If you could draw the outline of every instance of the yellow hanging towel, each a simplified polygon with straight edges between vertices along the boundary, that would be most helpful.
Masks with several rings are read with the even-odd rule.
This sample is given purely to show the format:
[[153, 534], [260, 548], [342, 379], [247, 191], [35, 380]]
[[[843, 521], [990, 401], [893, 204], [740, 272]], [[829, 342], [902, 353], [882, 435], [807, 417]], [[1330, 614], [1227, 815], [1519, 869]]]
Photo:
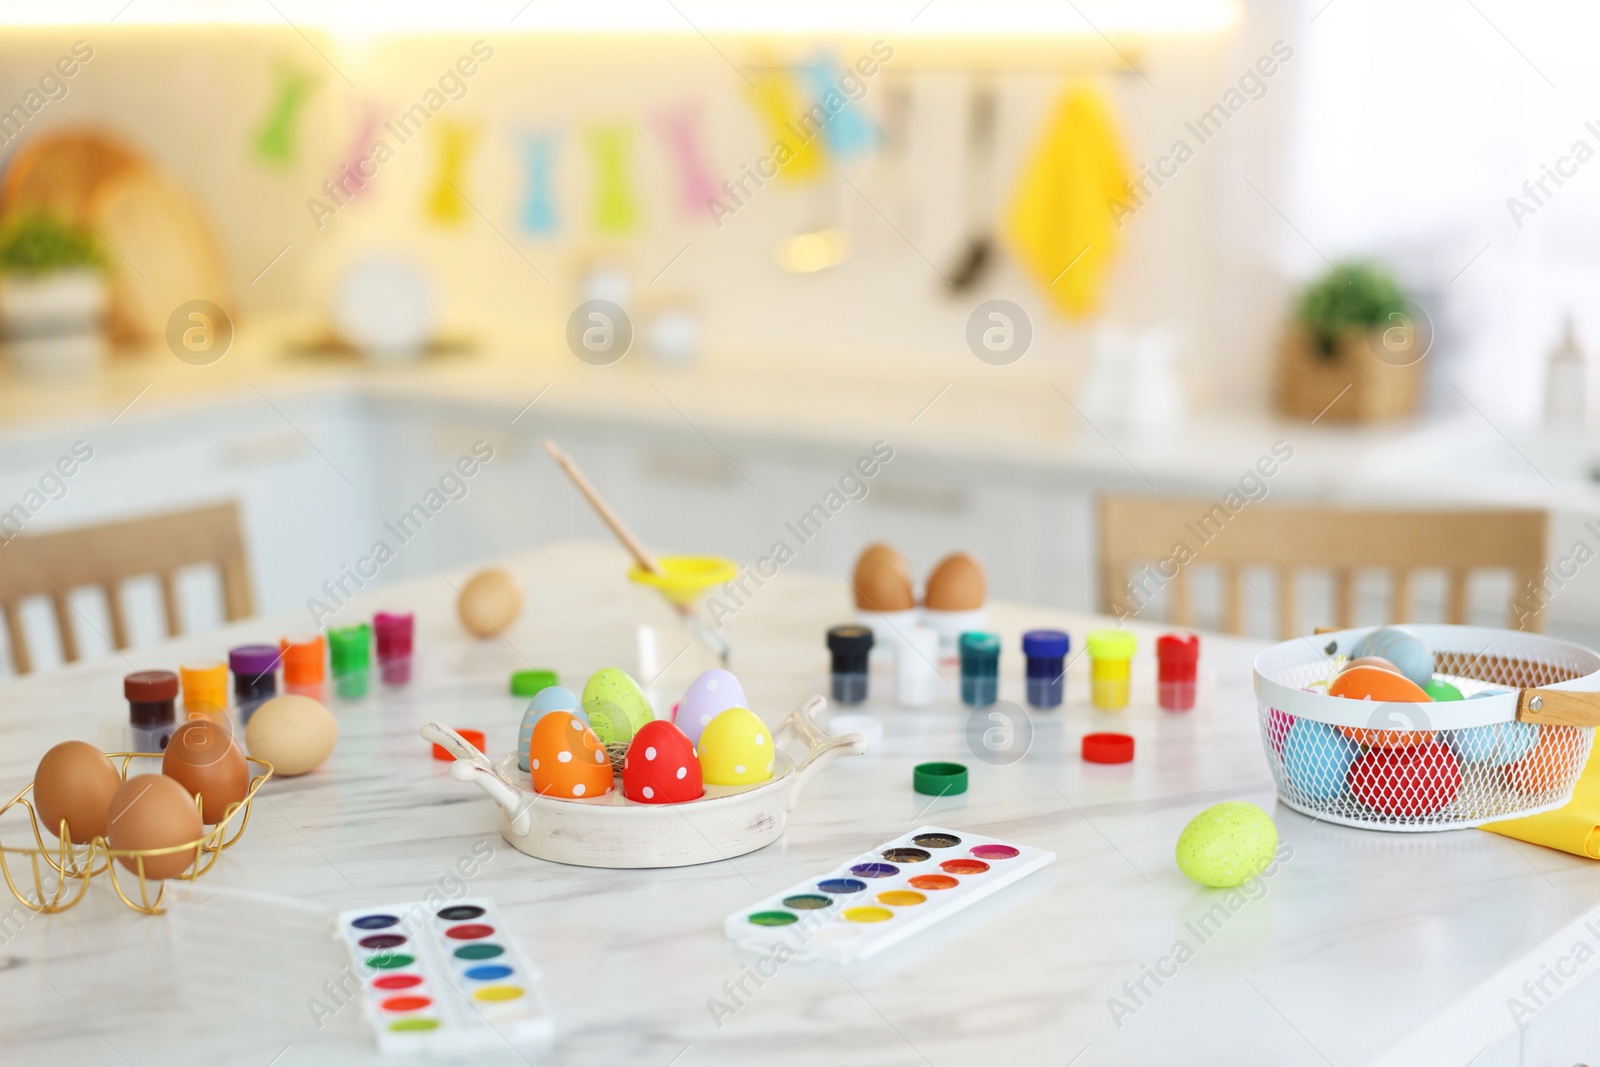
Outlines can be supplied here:
[[1570, 853], [1580, 857], [1600, 859], [1600, 744], [1596, 744], [1592, 749], [1569, 802], [1562, 807], [1546, 813], [1483, 825], [1483, 830]]
[[1074, 86], [1064, 93], [1025, 169], [1006, 220], [1006, 235], [1011, 248], [1045, 291], [1054, 306], [1073, 319], [1093, 314], [1098, 308], [1105, 279], [1118, 247], [1118, 232], [1109, 204], [1125, 197], [1128, 172], [1109, 108], [1098, 92], [1086, 86]]

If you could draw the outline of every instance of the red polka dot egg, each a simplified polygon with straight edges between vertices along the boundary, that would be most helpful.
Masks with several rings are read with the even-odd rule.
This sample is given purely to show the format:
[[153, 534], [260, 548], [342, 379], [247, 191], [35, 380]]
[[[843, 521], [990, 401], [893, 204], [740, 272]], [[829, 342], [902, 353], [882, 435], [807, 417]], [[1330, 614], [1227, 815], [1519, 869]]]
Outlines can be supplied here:
[[701, 766], [693, 744], [681, 728], [666, 720], [655, 720], [646, 724], [635, 736], [626, 755], [622, 777], [623, 794], [629, 800], [641, 803], [666, 804], [696, 800], [705, 794]]
[[529, 747], [529, 767], [534, 791], [539, 794], [567, 799], [582, 799], [604, 795], [614, 789], [613, 771], [605, 749], [592, 731], [580, 720], [567, 711], [551, 711], [536, 721]]

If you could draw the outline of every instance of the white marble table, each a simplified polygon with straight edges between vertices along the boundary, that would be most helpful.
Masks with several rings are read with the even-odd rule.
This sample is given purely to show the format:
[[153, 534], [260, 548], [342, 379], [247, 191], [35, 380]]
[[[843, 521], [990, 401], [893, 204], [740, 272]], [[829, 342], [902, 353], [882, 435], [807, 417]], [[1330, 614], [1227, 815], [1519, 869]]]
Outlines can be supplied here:
[[[567, 1064], [1131, 1064], [1465, 1064], [1513, 1029], [1503, 1000], [1573, 942], [1565, 928], [1600, 914], [1600, 880], [1585, 861], [1475, 831], [1427, 835], [1378, 834], [1327, 826], [1276, 805], [1256, 729], [1249, 681], [1253, 642], [1205, 637], [1203, 704], [1185, 716], [1160, 712], [1151, 699], [1147, 647], [1133, 707], [1113, 716], [1088, 710], [1081, 663], [1069, 676], [1067, 708], [1035, 717], [1033, 747], [1019, 763], [991, 767], [967, 751], [961, 708], [882, 709], [886, 739], [874, 753], [837, 762], [813, 781], [779, 842], [736, 860], [671, 870], [608, 871], [559, 866], [517, 854], [498, 837], [498, 808], [476, 788], [453, 781], [416, 735], [427, 719], [485, 728], [493, 754], [514, 744], [523, 702], [505, 695], [508, 671], [531, 664], [556, 667], [571, 685], [602, 664], [632, 666], [640, 602], [621, 579], [622, 555], [610, 546], [566, 545], [515, 558], [531, 601], [505, 641], [472, 642], [459, 630], [446, 577], [408, 583], [356, 602], [350, 614], [399, 605], [419, 612], [420, 677], [412, 686], [336, 707], [342, 740], [327, 766], [303, 778], [268, 783], [245, 837], [205, 883], [345, 908], [421, 899], [464, 856], [493, 847], [466, 890], [495, 899], [525, 952], [542, 965], [556, 1040], [528, 1061]], [[320, 1033], [297, 1004], [265, 1006], [231, 988], [185, 990], [165, 918], [133, 915], [102, 886], [68, 914], [0, 920], [0, 1063], [291, 1066], [380, 1061], [351, 1008]], [[1054, 850], [1059, 861], [926, 937], [850, 971], [788, 963], [719, 1024], [708, 1006], [749, 964], [721, 935], [724, 915], [924, 822], [993, 835]], [[788, 573], [769, 583], [730, 623], [738, 670], [757, 711], [775, 723], [818, 681], [824, 627], [849, 616], [843, 583]], [[70, 737], [92, 740], [123, 713], [119, 680], [129, 665], [116, 657], [0, 687], [0, 781], [8, 792], [24, 783], [48, 745]], [[1247, 799], [1270, 809], [1292, 854], [1250, 899], [1201, 939], [1191, 926], [1225, 897], [1187, 882], [1171, 859], [1177, 833], [1198, 809], [1222, 799]], [[305, 626], [302, 617], [256, 620], [128, 654], [137, 667], [163, 667]], [[911, 791], [911, 765], [943, 757], [971, 766], [970, 792], [932, 801]], [[1079, 736], [1107, 725], [1134, 733], [1140, 750], [1131, 766], [1087, 766], [1076, 756]], [[1013, 686], [1019, 631], [1049, 622], [1080, 638], [1094, 620], [995, 605]], [[1194, 957], [1136, 1003], [1124, 989], [1187, 940]], [[509, 1048], [474, 1063], [523, 1063]], [[1109, 997], [1137, 1009], [1114, 1020]]]

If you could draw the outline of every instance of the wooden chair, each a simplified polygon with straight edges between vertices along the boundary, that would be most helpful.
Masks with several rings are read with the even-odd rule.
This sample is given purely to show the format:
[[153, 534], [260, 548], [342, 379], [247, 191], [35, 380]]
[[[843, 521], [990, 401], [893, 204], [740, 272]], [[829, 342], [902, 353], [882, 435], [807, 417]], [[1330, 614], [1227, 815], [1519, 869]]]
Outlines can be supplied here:
[[[1164, 588], [1172, 624], [1190, 626], [1189, 564], [1217, 566], [1222, 573], [1223, 627], [1228, 633], [1244, 633], [1241, 587], [1244, 567], [1266, 567], [1276, 574], [1280, 634], [1283, 640], [1296, 635], [1294, 574], [1308, 570], [1332, 571], [1337, 626], [1352, 626], [1355, 571], [1385, 569], [1392, 575], [1389, 621], [1408, 621], [1412, 611], [1412, 575], [1418, 569], [1444, 570], [1448, 577], [1446, 621], [1459, 624], [1467, 620], [1469, 574], [1475, 570], [1510, 570], [1516, 599], [1526, 610], [1519, 612], [1506, 605], [1511, 626], [1537, 631], [1542, 624], [1547, 514], [1533, 509], [1387, 510], [1249, 503], [1235, 513], [1216, 501], [1106, 496], [1100, 500], [1099, 531], [1102, 611], [1126, 615], [1135, 600], [1147, 601]], [[1180, 563], [1182, 545], [1192, 558]], [[1529, 583], [1541, 593], [1528, 595]]]
[[80, 657], [67, 593], [83, 586], [98, 586], [105, 596], [112, 629], [111, 642], [118, 650], [128, 647], [128, 627], [120, 590], [122, 580], [151, 573], [159, 578], [167, 633], [174, 637], [182, 628], [174, 574], [180, 567], [214, 562], [220, 570], [224, 616], [230, 621], [253, 614], [253, 597], [236, 504], [231, 503], [41, 535], [20, 535], [0, 545], [0, 600], [16, 673], [25, 674], [32, 669], [19, 607], [25, 597], [50, 597], [64, 660], [74, 662]]

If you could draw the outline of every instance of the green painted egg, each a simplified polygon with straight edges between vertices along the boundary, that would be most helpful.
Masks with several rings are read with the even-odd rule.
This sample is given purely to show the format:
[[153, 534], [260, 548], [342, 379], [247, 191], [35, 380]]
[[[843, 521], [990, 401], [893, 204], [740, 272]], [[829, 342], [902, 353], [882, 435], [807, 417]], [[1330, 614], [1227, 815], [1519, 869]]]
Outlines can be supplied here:
[[609, 667], [597, 671], [590, 677], [583, 690], [581, 701], [593, 731], [603, 744], [628, 741], [647, 723], [655, 718], [653, 710], [635, 680], [621, 669]]
[[1186, 876], [1203, 885], [1216, 888], [1235, 887], [1260, 874], [1274, 858], [1278, 842], [1277, 828], [1264, 810], [1247, 802], [1230, 801], [1211, 806], [1192, 819], [1178, 839], [1176, 850], [1177, 865]]
[[1435, 679], [1429, 682], [1423, 687], [1425, 692], [1436, 702], [1463, 700], [1463, 696], [1459, 689], [1450, 683]]

